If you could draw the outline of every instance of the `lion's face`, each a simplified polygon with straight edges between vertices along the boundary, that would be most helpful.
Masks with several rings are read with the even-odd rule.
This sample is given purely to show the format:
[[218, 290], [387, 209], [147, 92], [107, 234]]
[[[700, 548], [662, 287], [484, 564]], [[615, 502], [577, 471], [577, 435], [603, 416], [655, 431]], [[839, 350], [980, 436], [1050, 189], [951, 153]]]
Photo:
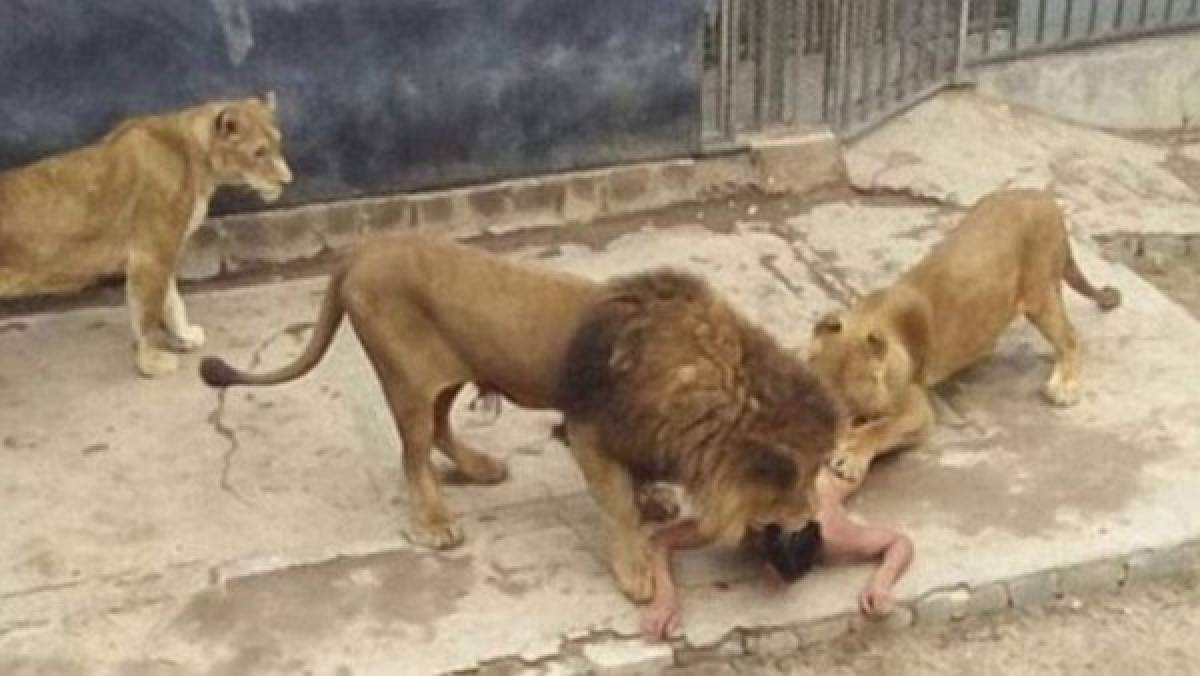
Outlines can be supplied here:
[[912, 365], [905, 349], [869, 317], [828, 315], [820, 320], [814, 328], [808, 356], [809, 364], [817, 374], [841, 399], [851, 415], [851, 424], [856, 427], [891, 413], [900, 404], [899, 399], [912, 379]]
[[215, 116], [211, 155], [212, 168], [223, 183], [244, 185], [254, 189], [267, 203], [278, 199], [286, 185], [292, 181], [292, 173], [282, 154], [282, 136], [275, 121], [275, 104], [273, 95], [268, 94], [264, 99], [251, 98], [224, 106]]

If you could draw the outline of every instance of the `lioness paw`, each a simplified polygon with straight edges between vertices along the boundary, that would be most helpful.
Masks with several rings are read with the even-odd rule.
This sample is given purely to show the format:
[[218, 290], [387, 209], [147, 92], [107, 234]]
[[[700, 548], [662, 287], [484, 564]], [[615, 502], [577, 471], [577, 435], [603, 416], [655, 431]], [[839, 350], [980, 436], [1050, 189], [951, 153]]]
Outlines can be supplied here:
[[202, 326], [194, 325], [188, 325], [181, 330], [178, 334], [169, 334], [169, 341], [172, 347], [180, 351], [189, 352], [198, 349], [204, 345], [206, 341], [206, 334]]
[[869, 461], [861, 455], [839, 450], [832, 455], [828, 464], [833, 473], [843, 480], [855, 483], [861, 482], [867, 473]]
[[1043, 388], [1043, 393], [1049, 402], [1057, 406], [1065, 407], [1077, 404], [1081, 397], [1079, 383], [1075, 380], [1067, 380], [1060, 378], [1055, 373]]
[[136, 361], [139, 372], [146, 377], [160, 377], [174, 372], [178, 369], [179, 361], [175, 355], [152, 347], [142, 346], [138, 348]]
[[460, 545], [464, 540], [464, 535], [460, 525], [453, 521], [439, 521], [431, 523], [414, 518], [408, 533], [408, 538], [413, 544], [435, 550], [451, 549]]

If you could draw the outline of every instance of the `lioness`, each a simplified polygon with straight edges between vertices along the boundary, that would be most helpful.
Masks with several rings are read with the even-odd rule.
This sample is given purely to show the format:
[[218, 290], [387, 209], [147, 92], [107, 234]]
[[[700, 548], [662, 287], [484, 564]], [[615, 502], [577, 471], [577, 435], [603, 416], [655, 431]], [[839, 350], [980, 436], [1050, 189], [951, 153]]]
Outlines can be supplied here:
[[249, 185], [267, 201], [276, 200], [293, 176], [281, 153], [281, 135], [276, 125], [274, 96], [269, 94], [265, 98], [209, 103], [172, 113], [132, 118], [119, 124], [96, 143], [0, 174], [0, 297], [75, 292], [103, 278], [124, 275], [136, 347], [136, 363], [143, 376], [159, 376], [176, 370], [179, 359], [164, 348], [188, 351], [201, 347], [206, 337], [201, 327], [190, 324], [175, 281], [176, 260], [184, 240], [204, 220], [213, 191], [224, 185]]
[[1061, 286], [1062, 281], [1106, 311], [1118, 306], [1121, 294], [1114, 288], [1095, 289], [1084, 277], [1070, 251], [1064, 215], [1050, 194], [1028, 190], [1009, 190], [986, 195], [965, 216], [961, 224], [890, 288], [873, 292], [845, 312], [828, 314], [815, 325], [809, 350], [810, 363], [842, 399], [853, 419], [845, 444], [831, 457], [831, 469], [847, 480], [860, 481], [875, 454], [922, 442], [931, 430], [935, 418], [926, 390], [990, 353], [1003, 330], [1022, 313], [1055, 348], [1055, 366], [1042, 391], [1050, 402], [1066, 407], [1079, 401], [1080, 347], [1065, 311]]
[[[200, 376], [211, 386], [277, 384], [308, 374], [327, 351], [343, 316], [347, 315], [381, 384], [403, 445], [405, 475], [413, 507], [409, 535], [414, 542], [436, 548], [456, 547], [464, 536], [447, 506], [430, 455], [435, 443], [471, 481], [490, 485], [507, 477], [503, 463], [461, 442], [450, 427], [449, 412], [456, 393], [469, 382], [525, 407], [565, 411], [572, 449], [592, 492], [614, 526], [612, 567], [621, 589], [636, 602], [651, 600], [654, 581], [649, 543], [639, 530], [638, 487], [665, 472], [678, 474], [709, 506], [705, 532], [739, 531], [746, 522], [790, 501], [799, 477], [822, 464], [821, 449], [831, 448], [836, 423], [831, 403], [800, 361], [781, 353], [763, 336], [743, 327], [730, 310], [704, 293], [702, 307], [716, 311], [712, 318], [664, 301], [650, 313], [595, 316], [595, 308], [621, 309], [610, 288], [570, 274], [508, 261], [459, 243], [408, 234], [371, 239], [348, 250], [332, 275], [313, 334], [305, 350], [293, 363], [267, 374], [247, 374], [212, 356], [201, 361]], [[630, 405], [641, 423], [664, 426], [656, 433], [640, 427], [628, 442], [615, 438], [606, 421], [621, 392], [644, 392]], [[676, 390], [679, 395], [655, 404], [651, 394]], [[609, 362], [622, 368], [633, 358], [633, 371], [607, 372]], [[591, 393], [585, 380], [593, 375], [599, 389]], [[722, 350], [714, 355], [697, 352], [697, 346]], [[621, 355], [603, 356], [613, 346]]]

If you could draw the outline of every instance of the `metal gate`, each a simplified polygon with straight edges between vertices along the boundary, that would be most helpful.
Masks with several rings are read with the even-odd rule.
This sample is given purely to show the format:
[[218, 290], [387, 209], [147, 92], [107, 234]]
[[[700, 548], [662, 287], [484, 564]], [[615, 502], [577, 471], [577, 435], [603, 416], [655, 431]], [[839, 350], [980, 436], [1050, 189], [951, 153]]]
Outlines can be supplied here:
[[742, 133], [770, 133], [826, 124], [844, 138], [861, 134], [943, 88], [964, 79], [971, 66], [1159, 34], [1200, 29], [1200, 0], [706, 0], [704, 136], [710, 146], [734, 142]]

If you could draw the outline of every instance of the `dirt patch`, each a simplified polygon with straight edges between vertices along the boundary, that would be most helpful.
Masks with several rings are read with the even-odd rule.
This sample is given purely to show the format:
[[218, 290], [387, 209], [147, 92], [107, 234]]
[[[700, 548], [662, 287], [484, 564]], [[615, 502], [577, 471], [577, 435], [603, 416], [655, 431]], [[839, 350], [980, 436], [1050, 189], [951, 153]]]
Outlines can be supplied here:
[[281, 659], [280, 645], [309, 645], [338, 634], [336, 630], [364, 617], [392, 634], [414, 631], [431, 641], [436, 638], [436, 625], [476, 583], [471, 557], [452, 558], [428, 552], [392, 551], [357, 557], [339, 557], [326, 562], [302, 565], [227, 581], [223, 590], [215, 589], [196, 596], [172, 624], [173, 631], [191, 641], [222, 646], [232, 655], [228, 668], [217, 673], [253, 673], [253, 667]]

